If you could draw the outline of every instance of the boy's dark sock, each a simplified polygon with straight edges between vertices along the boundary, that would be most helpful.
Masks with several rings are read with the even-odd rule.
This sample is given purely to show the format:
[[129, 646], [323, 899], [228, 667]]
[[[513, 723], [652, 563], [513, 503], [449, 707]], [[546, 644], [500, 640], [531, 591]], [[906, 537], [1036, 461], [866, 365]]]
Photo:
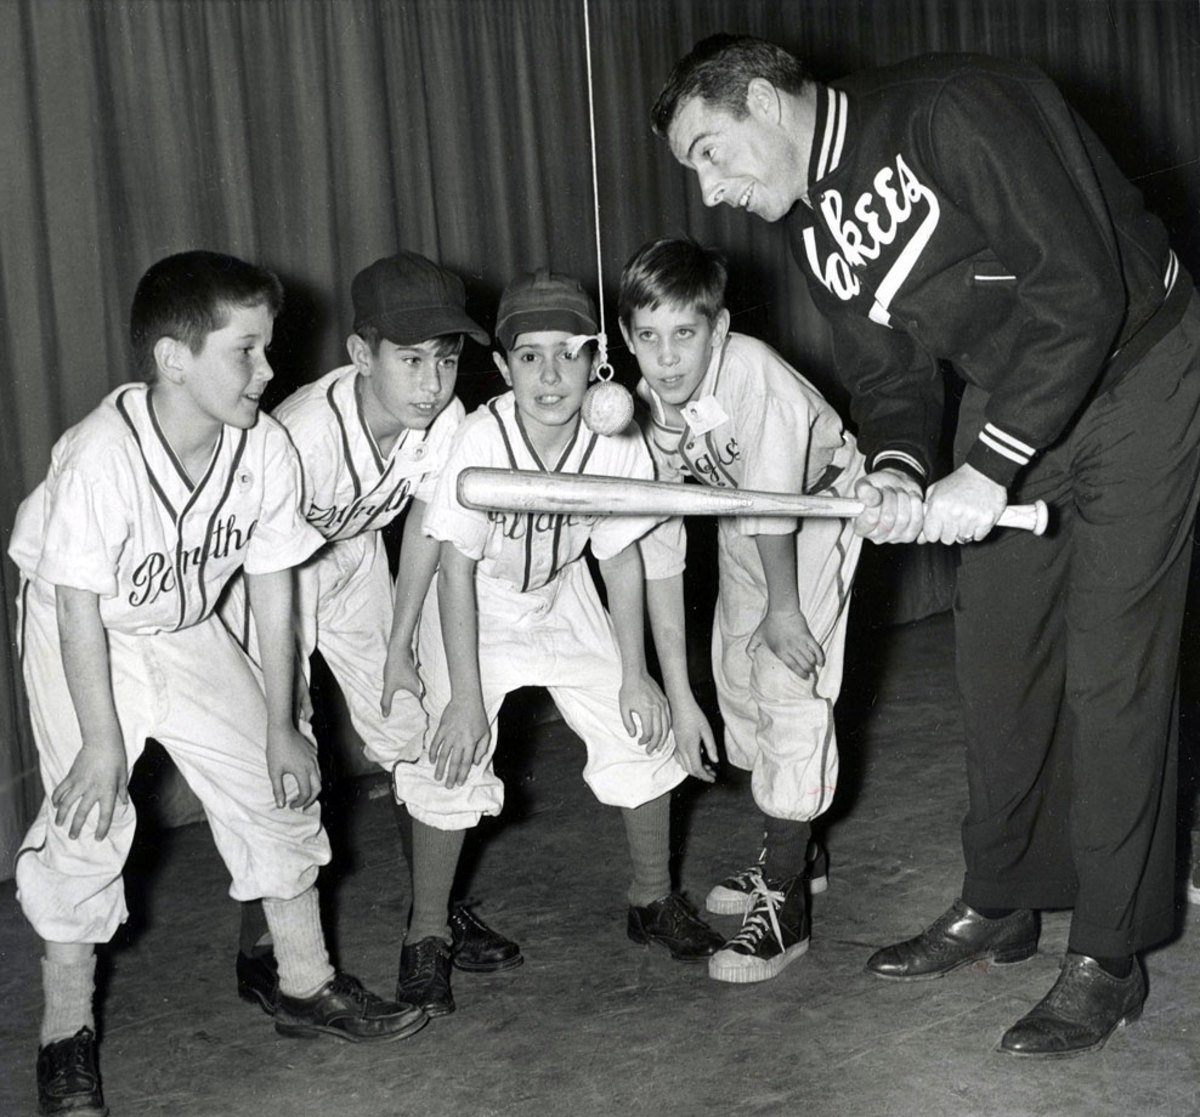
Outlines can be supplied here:
[[768, 880], [783, 881], [801, 874], [805, 869], [807, 848], [811, 835], [811, 826], [810, 822], [776, 818], [764, 814], [764, 839], [766, 852], [763, 870], [764, 875]]
[[625, 825], [633, 870], [633, 879], [627, 894], [628, 902], [635, 907], [644, 907], [670, 894], [671, 886], [669, 863], [670, 793], [666, 792], [658, 797], [635, 808], [620, 808]]
[[1106, 973], [1117, 979], [1124, 979], [1129, 977], [1132, 971], [1134, 960], [1132, 955], [1112, 957], [1103, 957], [1095, 956], [1095, 960]]
[[985, 919], [993, 920], [1006, 917], [1014, 913], [1018, 909], [1012, 908], [990, 908], [976, 907], [972, 909]]
[[412, 845], [411, 861], [413, 886], [412, 914], [405, 942], [415, 943], [429, 937], [436, 937], [447, 943], [453, 941], [449, 925], [449, 899], [465, 836], [466, 830], [442, 830], [414, 820], [410, 818]]
[[272, 940], [261, 900], [241, 902], [241, 923], [239, 933], [239, 951], [246, 956], [252, 956], [258, 950], [266, 949]]
[[394, 796], [391, 800], [396, 824], [399, 833], [402, 851], [411, 872], [413, 857], [413, 820], [405, 803], [396, 801]]

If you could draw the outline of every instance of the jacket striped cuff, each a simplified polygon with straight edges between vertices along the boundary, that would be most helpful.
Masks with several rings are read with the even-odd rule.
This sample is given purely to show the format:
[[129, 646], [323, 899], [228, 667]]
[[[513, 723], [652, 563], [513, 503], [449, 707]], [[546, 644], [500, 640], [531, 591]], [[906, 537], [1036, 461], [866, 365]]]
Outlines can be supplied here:
[[1030, 463], [1037, 452], [1036, 448], [987, 422], [967, 456], [966, 462], [989, 478], [1006, 487], [1010, 485], [1018, 472]]
[[923, 463], [915, 456], [899, 449], [887, 449], [877, 453], [871, 461], [870, 466], [871, 471], [886, 468], [896, 469], [910, 475], [924, 486], [929, 479]]

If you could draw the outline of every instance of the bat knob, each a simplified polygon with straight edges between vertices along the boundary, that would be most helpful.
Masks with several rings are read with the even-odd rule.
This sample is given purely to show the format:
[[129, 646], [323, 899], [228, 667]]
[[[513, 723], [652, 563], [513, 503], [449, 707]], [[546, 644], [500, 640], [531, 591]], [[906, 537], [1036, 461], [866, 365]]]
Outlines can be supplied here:
[[632, 398], [627, 389], [611, 380], [604, 380], [593, 384], [586, 393], [581, 408], [581, 416], [585, 425], [595, 433], [609, 436], [618, 434], [628, 426], [633, 416], [634, 407]]

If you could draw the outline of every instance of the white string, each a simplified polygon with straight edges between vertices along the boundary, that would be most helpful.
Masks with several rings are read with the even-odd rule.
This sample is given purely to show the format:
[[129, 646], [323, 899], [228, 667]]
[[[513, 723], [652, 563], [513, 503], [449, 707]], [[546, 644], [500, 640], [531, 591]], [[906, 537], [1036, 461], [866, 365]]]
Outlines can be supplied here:
[[601, 380], [606, 380], [613, 375], [613, 370], [608, 361], [604, 310], [600, 212], [599, 208], [596, 131], [595, 127], [593, 78], [590, 35], [589, 0], [583, 0], [586, 66], [588, 90], [590, 148], [598, 283], [599, 332], [597, 336], [599, 364], [597, 372]]

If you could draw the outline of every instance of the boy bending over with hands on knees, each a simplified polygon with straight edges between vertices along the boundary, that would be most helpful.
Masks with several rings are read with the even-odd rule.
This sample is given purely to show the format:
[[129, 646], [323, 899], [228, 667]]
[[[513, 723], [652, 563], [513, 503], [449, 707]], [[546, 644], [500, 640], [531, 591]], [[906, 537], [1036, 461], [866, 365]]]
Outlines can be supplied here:
[[[292, 569], [323, 542], [301, 513], [299, 462], [284, 430], [258, 412], [261, 393], [273, 374], [265, 357], [283, 292], [274, 274], [229, 256], [193, 250], [158, 261], [139, 282], [130, 318], [132, 347], [144, 383], [124, 384], [57, 442], [47, 477], [19, 508], [9, 552], [20, 570], [21, 655], [46, 797], [17, 857], [18, 901], [44, 943], [44, 1008], [37, 1071], [40, 1114], [107, 1114], [98, 1070], [93, 1005], [96, 943], [107, 942], [127, 915], [121, 876], [137, 820], [127, 792], [128, 773], [150, 736], [162, 743], [202, 803], [238, 900], [262, 899], [278, 957], [280, 993], [275, 1029], [285, 1035], [331, 1035], [356, 1042], [394, 1040], [413, 1033], [428, 1020], [420, 1008], [383, 1001], [330, 965], [320, 922], [315, 880], [330, 851], [316, 802], [321, 783], [313, 743], [297, 729], [293, 711]], [[261, 666], [249, 660], [213, 610], [225, 583], [243, 569], [261, 647]]]
[[[302, 667], [318, 649], [339, 685], [367, 757], [388, 772], [421, 750], [426, 721], [413, 645], [417, 619], [438, 561], [439, 544], [420, 531], [424, 511], [465, 410], [454, 394], [465, 337], [486, 346], [491, 338], [465, 311], [465, 290], [458, 276], [415, 252], [403, 251], [377, 260], [356, 275], [350, 287], [355, 319], [346, 347], [352, 361], [294, 392], [275, 409], [273, 416], [285, 426], [299, 454], [304, 484], [304, 515], [326, 543], [298, 568], [296, 613]], [[491, 972], [521, 964], [520, 946], [491, 929], [461, 902], [450, 913], [448, 923], [455, 967], [472, 972]], [[259, 904], [245, 904], [237, 969], [239, 995], [273, 1013], [277, 997], [276, 965]], [[407, 509], [395, 583], [390, 574], [382, 530]], [[398, 806], [397, 817], [406, 859], [412, 865], [412, 824], [406, 810]]]
[[[728, 757], [736, 767], [750, 771], [753, 799], [763, 814], [764, 842], [758, 865], [732, 875], [712, 889], [705, 901], [710, 912], [745, 915], [741, 931], [709, 960], [709, 975], [719, 980], [742, 983], [770, 979], [808, 948], [811, 921], [805, 891], [825, 888], [824, 854], [813, 844], [813, 861], [808, 861], [812, 820], [829, 808], [836, 785], [838, 762], [833, 713], [840, 685], [851, 584], [862, 543], [849, 520], [721, 517], [718, 534], [719, 592], [713, 629], [712, 662]], [[619, 317], [622, 333], [643, 374], [638, 392], [649, 405], [648, 439], [660, 479], [682, 481], [687, 475], [708, 486], [812, 494], [850, 495], [865, 469], [854, 439], [818, 391], [766, 344], [730, 330], [730, 315], [724, 304], [726, 268], [720, 255], [686, 239], [662, 239], [643, 246], [626, 264], [620, 282]], [[682, 519], [659, 527], [653, 539], [674, 545], [682, 560], [685, 543]], [[681, 589], [674, 595], [677, 633], [683, 630]]]
[[[487, 512], [465, 508], [456, 499], [458, 474], [468, 466], [651, 477], [653, 463], [638, 431], [606, 437], [587, 430], [579, 413], [595, 360], [596, 315], [592, 300], [576, 279], [544, 271], [515, 278], [502, 294], [498, 312], [496, 366], [512, 390], [479, 408], [463, 423], [426, 515], [424, 531], [442, 542], [439, 572], [419, 624], [418, 651], [425, 677], [430, 736], [425, 756], [396, 768], [397, 794], [414, 818], [414, 903], [410, 981], [397, 994], [435, 1014], [453, 1006], [449, 982], [449, 954], [443, 931], [446, 899], [466, 830], [503, 807], [504, 787], [492, 769], [496, 721], [505, 694], [525, 685], [544, 685], [588, 752], [583, 778], [601, 802], [622, 810], [633, 864], [633, 881], [629, 889], [628, 936], [639, 944], [659, 943], [680, 961], [706, 960], [722, 943], [681, 895], [672, 891], [669, 870], [670, 791], [687, 776], [671, 733], [668, 703], [646, 669], [644, 645], [644, 571], [637, 541], [654, 523], [646, 518]], [[581, 554], [589, 542], [605, 580], [612, 617], [603, 608]], [[672, 663], [663, 677], [684, 682], [687, 671]]]

